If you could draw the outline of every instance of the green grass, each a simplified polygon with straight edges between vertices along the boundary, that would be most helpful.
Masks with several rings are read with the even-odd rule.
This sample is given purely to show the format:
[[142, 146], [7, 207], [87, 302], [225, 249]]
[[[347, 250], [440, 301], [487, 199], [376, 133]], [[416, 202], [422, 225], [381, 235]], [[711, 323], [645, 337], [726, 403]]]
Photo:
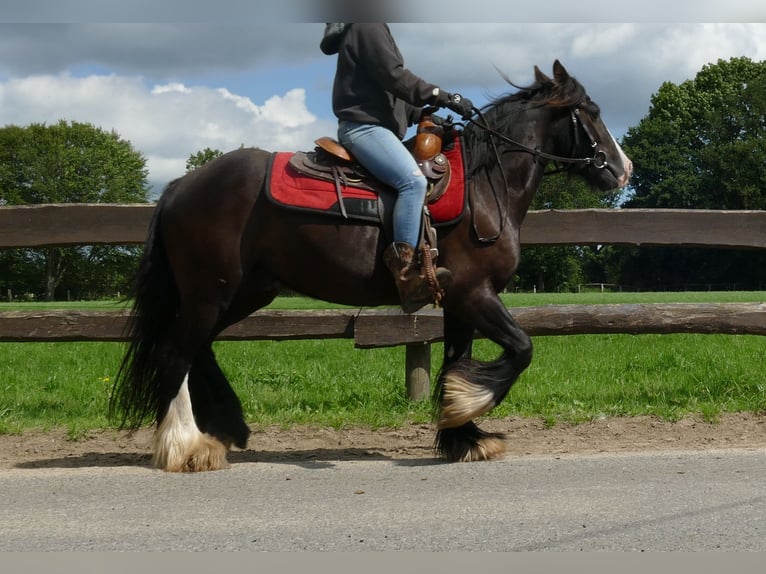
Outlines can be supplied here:
[[[549, 423], [587, 421], [603, 417], [650, 415], [673, 421], [691, 414], [713, 420], [725, 412], [766, 412], [766, 346], [762, 337], [719, 335], [589, 335], [534, 338], [535, 352], [533, 361], [504, 402], [489, 416], [520, 416], [540, 418]], [[394, 427], [410, 422], [427, 422], [431, 416], [430, 404], [407, 401], [404, 386], [404, 347], [360, 350], [350, 340], [218, 342], [215, 347], [219, 361], [241, 399], [247, 420], [258, 425], [313, 424], [336, 427], [349, 426]], [[0, 343], [0, 433], [17, 433], [33, 429], [66, 428], [73, 438], [92, 429], [111, 427], [106, 415], [109, 393], [124, 347], [117, 343]], [[763, 302], [765, 292], [725, 292], [721, 293], [636, 293], [528, 294], [503, 295], [511, 307], [546, 304], [662, 302]], [[96, 309], [120, 308], [116, 301], [90, 304], [1, 304], [0, 310], [59, 308]], [[279, 298], [271, 308], [308, 309], [321, 306], [315, 301], [303, 298]], [[486, 340], [476, 340], [474, 355], [481, 359], [494, 359], [499, 349]], [[432, 376], [437, 374], [444, 348], [437, 343], [432, 350]]]
[[548, 304], [612, 304], [635, 303], [713, 303], [762, 302], [766, 301], [766, 292], [762, 291], [692, 292], [643, 292], [639, 293], [621, 292], [603, 292], [590, 291], [581, 293], [544, 293], [536, 294], [526, 293], [512, 294], [508, 293], [501, 295], [507, 306], [532, 306]]
[[72, 436], [89, 429], [109, 427], [105, 416], [112, 381], [121, 356], [121, 346], [115, 343], [0, 343], [0, 433], [14, 433], [29, 429], [41, 429], [46, 430], [56, 427], [66, 427]]
[[515, 414], [542, 418], [551, 422], [563, 421], [578, 422], [613, 416], [653, 415], [668, 420], [677, 420], [689, 414], [697, 414], [708, 420], [715, 420], [721, 413], [746, 411], [757, 412], [766, 410], [766, 348], [762, 337], [753, 336], [701, 335], [676, 334], [672, 335], [602, 335], [535, 338], [535, 358], [505, 401], [494, 414], [499, 416]]
[[[715, 291], [699, 292], [609, 292], [587, 291], [582, 293], [504, 293], [500, 296], [508, 306], [532, 306], [550, 304], [609, 304], [632, 303], [700, 303], [761, 302], [766, 301], [766, 291], [729, 291], [719, 292]], [[121, 309], [127, 306], [125, 302], [114, 300], [101, 300], [97, 301], [51, 302], [0, 302], [0, 311], [47, 310], [66, 309], [89, 310], [108, 310]], [[293, 297], [279, 297], [266, 308], [278, 310], [302, 310], [336, 308], [353, 308], [353, 307], [331, 304], [306, 297], [297, 296]]]
[[59, 310], [63, 309], [88, 311], [93, 310], [117, 310], [129, 307], [129, 303], [115, 300], [100, 300], [96, 301], [81, 301], [59, 302], [15, 302], [11, 303], [5, 302], [0, 302], [0, 311], [18, 311], [41, 310]]

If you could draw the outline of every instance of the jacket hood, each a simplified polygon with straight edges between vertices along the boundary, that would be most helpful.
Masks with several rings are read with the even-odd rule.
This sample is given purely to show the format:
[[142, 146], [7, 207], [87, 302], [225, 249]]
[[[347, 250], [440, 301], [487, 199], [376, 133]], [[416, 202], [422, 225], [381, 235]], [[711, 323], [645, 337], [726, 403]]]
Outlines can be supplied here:
[[327, 55], [336, 54], [339, 50], [341, 40], [344, 32], [347, 28], [348, 24], [344, 23], [326, 23], [323, 37], [320, 43], [320, 48], [323, 53]]

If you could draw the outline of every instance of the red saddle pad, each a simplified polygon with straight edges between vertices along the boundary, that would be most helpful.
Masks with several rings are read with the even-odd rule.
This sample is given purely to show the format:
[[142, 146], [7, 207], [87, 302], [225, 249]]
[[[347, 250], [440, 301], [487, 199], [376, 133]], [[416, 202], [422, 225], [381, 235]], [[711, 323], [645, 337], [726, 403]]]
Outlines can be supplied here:
[[[290, 152], [279, 152], [275, 154], [271, 171], [270, 186], [270, 195], [273, 200], [285, 206], [322, 211], [328, 210], [337, 204], [337, 192], [333, 183], [304, 176], [288, 165], [288, 161], [294, 154]], [[465, 176], [462, 150], [460, 140], [456, 138], [453, 148], [444, 152], [451, 165], [451, 180], [447, 190], [437, 201], [429, 205], [433, 224], [453, 222], [463, 213], [465, 202]], [[374, 192], [345, 185], [342, 189], [343, 197], [349, 199], [359, 199], [375, 201], [378, 195]]]

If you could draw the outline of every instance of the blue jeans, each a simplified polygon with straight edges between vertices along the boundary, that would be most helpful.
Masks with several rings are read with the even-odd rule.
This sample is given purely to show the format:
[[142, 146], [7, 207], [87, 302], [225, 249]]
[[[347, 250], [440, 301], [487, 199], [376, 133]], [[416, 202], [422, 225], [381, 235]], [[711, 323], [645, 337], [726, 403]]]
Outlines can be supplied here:
[[427, 187], [426, 179], [413, 157], [396, 135], [388, 129], [378, 125], [341, 121], [338, 130], [338, 139], [369, 172], [381, 181], [393, 188], [398, 193], [393, 214], [393, 238], [395, 242], [404, 242], [416, 248], [420, 239], [421, 220]]

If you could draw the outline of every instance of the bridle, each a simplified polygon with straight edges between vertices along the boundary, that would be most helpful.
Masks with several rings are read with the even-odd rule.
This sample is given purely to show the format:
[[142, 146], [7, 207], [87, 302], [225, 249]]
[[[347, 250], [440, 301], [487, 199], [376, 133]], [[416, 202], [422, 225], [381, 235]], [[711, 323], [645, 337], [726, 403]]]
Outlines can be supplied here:
[[[518, 149], [516, 151], [526, 152], [538, 157], [550, 160], [557, 164], [578, 164], [591, 165], [599, 169], [604, 169], [608, 165], [606, 152], [600, 148], [600, 144], [586, 124], [580, 118], [580, 103], [570, 107], [570, 115], [574, 138], [573, 152], [579, 147], [580, 137], [580, 131], [584, 132], [590, 143], [590, 147], [595, 151], [592, 157], [566, 157], [547, 153], [537, 147], [533, 148], [519, 142], [495, 130], [489, 126], [481, 110], [474, 107], [473, 111], [480, 121], [472, 117], [466, 120], [491, 135], [489, 141], [493, 150], [503, 181], [507, 195], [510, 189], [506, 175], [502, 168], [501, 155], [496, 143], [495, 138]], [[475, 211], [471, 208], [472, 218], [472, 225], [477, 238], [481, 244], [488, 245], [495, 243], [504, 230], [505, 224], [505, 218], [502, 212], [502, 204], [493, 186], [491, 186], [497, 209], [500, 222], [499, 229], [495, 234], [488, 237], [482, 236], [476, 225], [475, 218]], [[559, 168], [544, 175], [548, 175], [565, 171], [566, 168]]]
[[579, 106], [570, 110], [571, 119], [573, 127], [575, 142], [575, 148], [579, 147], [579, 133], [578, 126], [580, 126], [590, 141], [590, 145], [594, 152], [593, 157], [589, 158], [578, 159], [577, 162], [583, 162], [589, 165], [592, 165], [598, 169], [604, 169], [607, 165], [607, 156], [605, 151], [599, 147], [599, 143], [594, 136], [586, 123], [582, 122], [579, 118], [580, 114]]
[[[472, 117], [466, 120], [507, 144], [513, 145], [520, 151], [529, 153], [535, 156], [551, 160], [558, 163], [594, 165], [598, 170], [607, 167], [607, 159], [606, 152], [600, 148], [598, 142], [587, 125], [579, 119], [580, 113], [579, 103], [570, 109], [570, 114], [574, 137], [574, 149], [579, 148], [580, 127], [590, 141], [590, 145], [594, 152], [593, 157], [570, 157], [554, 155], [543, 151], [537, 147], [533, 148], [506, 136], [490, 127], [481, 111], [477, 107], [473, 110], [480, 119], [480, 122]], [[492, 146], [497, 154], [496, 144], [491, 140]]]

